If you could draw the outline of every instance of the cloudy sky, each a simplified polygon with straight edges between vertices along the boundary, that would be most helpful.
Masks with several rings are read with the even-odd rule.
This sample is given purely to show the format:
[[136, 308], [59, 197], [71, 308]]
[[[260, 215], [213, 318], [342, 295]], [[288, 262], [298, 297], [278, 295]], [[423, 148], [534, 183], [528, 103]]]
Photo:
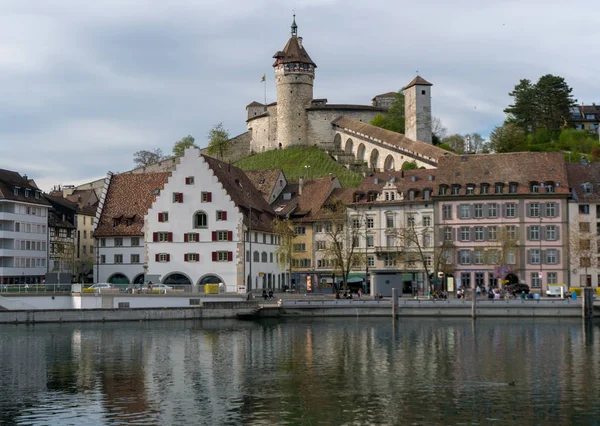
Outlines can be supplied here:
[[45, 191], [57, 184], [76, 184], [132, 168], [134, 151], [159, 148], [169, 154], [174, 142], [191, 133], [202, 147], [206, 145], [206, 135], [211, 126], [222, 121], [232, 137], [245, 131], [245, 105], [254, 100], [262, 101], [264, 96], [260, 78], [266, 72], [268, 102], [274, 101], [272, 54], [284, 46], [289, 36], [292, 8], [296, 10], [299, 33], [309, 54], [317, 64], [314, 97], [327, 97], [331, 103], [369, 103], [373, 95], [399, 89], [418, 73], [433, 84], [433, 115], [439, 117], [451, 133], [479, 132], [485, 136], [504, 119], [503, 109], [511, 101], [507, 94], [521, 77], [536, 80], [547, 72], [565, 77], [579, 102], [600, 102], [599, 14], [590, 10], [590, 1], [428, 0], [413, 1], [395, 0], [174, 0], [90, 0], [0, 0], [0, 145], [0, 168], [12, 169], [35, 179]]

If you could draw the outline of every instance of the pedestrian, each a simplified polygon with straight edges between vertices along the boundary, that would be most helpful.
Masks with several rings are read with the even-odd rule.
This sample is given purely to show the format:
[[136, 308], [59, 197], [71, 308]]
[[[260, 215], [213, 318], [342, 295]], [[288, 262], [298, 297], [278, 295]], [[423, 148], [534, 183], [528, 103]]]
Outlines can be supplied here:
[[265, 301], [266, 301], [268, 297], [266, 289], [263, 289], [262, 292], [262, 296]]
[[273, 298], [273, 290], [271, 289], [269, 289], [268, 294], [269, 300], [272, 300]]
[[361, 300], [362, 300], [362, 290], [360, 287], [358, 290], [358, 299]]
[[481, 296], [481, 288], [482, 287], [478, 286], [476, 288], [476, 296], [479, 297]]

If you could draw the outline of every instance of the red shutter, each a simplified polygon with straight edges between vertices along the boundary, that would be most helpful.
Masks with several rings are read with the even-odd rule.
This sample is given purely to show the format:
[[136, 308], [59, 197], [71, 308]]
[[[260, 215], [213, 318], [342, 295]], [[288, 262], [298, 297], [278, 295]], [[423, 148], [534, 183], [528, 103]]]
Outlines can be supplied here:
[[185, 185], [190, 184], [190, 180], [189, 177], [186, 177], [185, 180], [185, 184], [187, 184]]
[[212, 192], [207, 192], [207, 202], [211, 202], [212, 200]]
[[166, 254], [166, 261], [169, 262], [170, 260], [170, 254]]
[[[188, 254], [184, 254], [184, 261], [187, 262], [188, 260]], [[186, 179], [187, 181], [187, 178]]]
[[199, 253], [196, 253], [196, 261], [199, 261], [200, 260], [200, 256]]
[[213, 262], [217, 261], [217, 252], [212, 252], [212, 260]]
[[228, 231], [227, 236], [227, 240], [229, 241], [233, 241], [232, 235], [232, 231]]
[[184, 242], [188, 242], [189, 240], [189, 236], [186, 232], [184, 235]]
[[226, 211], [222, 211], [221, 215], [222, 219], [223, 220], [227, 220], [227, 213]]
[[159, 222], [163, 222], [164, 221], [163, 214], [164, 213], [158, 213], [158, 220]]
[[183, 203], [183, 193], [179, 193], [178, 195], [178, 199], [179, 203]]
[[174, 233], [170, 232], [169, 231], [167, 241], [170, 242], [174, 241], [173, 240], [173, 234]]
[[216, 231], [212, 231], [212, 241], [217, 241], [217, 233]]
[[159, 260], [159, 254], [157, 254], [159, 253], [155, 254], [155, 261], [158, 262]]
[[233, 256], [231, 251], [227, 252], [227, 259], [228, 261], [232, 261], [233, 260]]
[[198, 242], [199, 242], [199, 233], [195, 233], [195, 241]]
[[158, 242], [158, 232], [154, 232], [153, 235], [153, 242]]

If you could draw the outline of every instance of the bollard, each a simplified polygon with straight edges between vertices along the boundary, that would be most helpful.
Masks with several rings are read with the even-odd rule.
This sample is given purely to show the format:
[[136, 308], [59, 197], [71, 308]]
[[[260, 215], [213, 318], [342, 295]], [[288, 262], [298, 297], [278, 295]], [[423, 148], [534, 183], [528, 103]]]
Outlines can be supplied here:
[[392, 315], [394, 319], [397, 317], [398, 301], [397, 290], [398, 289], [394, 288], [392, 290]]
[[593, 288], [582, 288], [582, 316], [584, 319], [593, 318]]
[[475, 286], [473, 283], [472, 292], [472, 318], [475, 319], [476, 317], [476, 295]]

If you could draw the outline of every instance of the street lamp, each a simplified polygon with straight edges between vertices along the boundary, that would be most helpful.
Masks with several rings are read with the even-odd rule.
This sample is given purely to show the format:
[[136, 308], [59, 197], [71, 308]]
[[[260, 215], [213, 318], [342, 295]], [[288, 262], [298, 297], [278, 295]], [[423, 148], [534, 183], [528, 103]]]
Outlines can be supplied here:
[[310, 178], [309, 177], [310, 165], [306, 165], [304, 166], [305, 170], [306, 179]]

